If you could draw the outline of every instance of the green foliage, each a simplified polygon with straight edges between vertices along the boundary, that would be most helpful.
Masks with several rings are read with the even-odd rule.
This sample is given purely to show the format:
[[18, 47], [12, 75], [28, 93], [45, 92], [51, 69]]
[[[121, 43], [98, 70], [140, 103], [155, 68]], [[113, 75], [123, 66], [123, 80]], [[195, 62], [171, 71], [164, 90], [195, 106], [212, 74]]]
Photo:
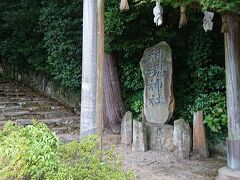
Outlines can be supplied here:
[[[26, 67], [32, 68], [33, 67], [40, 71], [48, 68], [45, 62], [45, 49], [44, 49], [41, 41], [42, 37], [41, 33], [37, 32], [36, 28], [40, 11], [40, 1], [34, 0], [19, 1], [13, 0], [10, 1], [6, 0], [2, 0], [0, 6], [1, 11], [0, 12], [1, 25], [0, 26], [0, 34], [2, 35], [0, 38], [0, 55], [1, 59], [7, 60], [9, 62], [14, 64], [23, 70], [26, 70]], [[34, 61], [36, 63], [30, 63]]]
[[44, 173], [45, 174], [50, 171], [56, 171], [58, 167], [59, 161], [57, 157], [57, 149], [59, 145], [58, 139], [55, 134], [50, 131], [45, 125], [38, 123], [34, 121], [33, 125], [25, 127], [18, 126], [10, 122], [5, 126], [4, 130], [0, 132], [0, 177], [3, 179], [18, 179], [29, 178], [36, 179], [44, 177]]
[[212, 132], [221, 132], [223, 129], [226, 133], [227, 125], [227, 114], [226, 101], [226, 97], [224, 93], [217, 92], [213, 92], [213, 93], [206, 94], [202, 94], [198, 96], [193, 105], [194, 106], [191, 106], [190, 111], [193, 115], [193, 113], [199, 111], [203, 111], [205, 116], [204, 119], [204, 123], [210, 128]]
[[10, 0], [12, 1], [4, 0], [0, 4], [0, 36], [0, 58], [4, 61], [9, 63], [18, 68], [19, 71], [25, 71], [32, 70], [42, 74], [55, 80], [62, 88], [71, 88], [76, 90], [80, 90], [80, 82], [81, 66], [80, 62], [81, 58], [81, 39], [82, 35], [81, 31], [82, 17], [82, 1], [72, 0], [68, 1], [50, 0], [45, 0], [41, 1], [35, 0], [26, 0], [22, 1]]
[[46, 127], [46, 125], [34, 121], [33, 125], [23, 127], [10, 122], [6, 124], [4, 130], [0, 132], [0, 175], [2, 180], [15, 179], [43, 179], [50, 180], [54, 179], [59, 180], [69, 180], [94, 179], [98, 180], [103, 179], [127, 179], [134, 179], [134, 174], [130, 171], [125, 172], [121, 170], [121, 165], [122, 161], [118, 154], [115, 152], [114, 148], [107, 150], [100, 150], [99, 147], [100, 140], [95, 136], [91, 136], [83, 138], [80, 143], [76, 142], [60, 145], [57, 136]]
[[164, 27], [159, 28], [153, 23], [152, 6], [153, 5], [149, 4], [142, 6], [135, 6], [135, 2], [129, 2], [131, 7], [129, 11], [125, 13], [121, 13], [119, 9], [119, 0], [115, 0], [111, 1], [106, 1], [106, 29], [105, 27], [106, 34], [106, 51], [109, 53], [116, 53], [119, 60], [119, 71], [122, 88], [123, 96], [124, 101], [127, 109], [133, 112], [135, 118], [141, 117], [141, 112], [140, 108], [142, 107], [143, 103], [143, 81], [141, 72], [139, 62], [145, 49], [158, 43], [162, 40], [168, 39], [172, 44], [181, 38], [176, 36], [176, 28], [175, 24], [178, 18], [178, 13], [172, 10], [172, 8], [166, 8], [166, 13], [169, 13], [166, 22], [170, 22]]
[[139, 62], [145, 49], [158, 43], [164, 40], [171, 46], [173, 57], [173, 81], [174, 93], [176, 100], [176, 110], [174, 114], [173, 120], [181, 117], [191, 123], [193, 119], [192, 111], [201, 109], [199, 105], [203, 101], [203, 97], [208, 97], [210, 101], [205, 104], [203, 109], [206, 117], [206, 125], [210, 140], [215, 141], [217, 136], [221, 136], [225, 137], [226, 131], [226, 107], [225, 92], [224, 59], [223, 36], [218, 32], [221, 28], [221, 16], [216, 14], [214, 28], [213, 32], [205, 33], [202, 27], [202, 11], [193, 9], [195, 10], [188, 9], [188, 24], [185, 28], [178, 29], [179, 15], [177, 11], [168, 6], [164, 6], [164, 25], [156, 28], [153, 22], [152, 9], [155, 3], [149, 3], [142, 1], [135, 0], [130, 2], [130, 11], [121, 14], [118, 9], [119, 7], [118, 1], [108, 1], [106, 12], [106, 30], [107, 34], [106, 41], [107, 50], [111, 53], [117, 53], [119, 60], [119, 64], [120, 76], [125, 104], [127, 109], [133, 112], [135, 118], [141, 119], [141, 109], [143, 106], [143, 82]]
[[69, 1], [46, 0], [42, 2], [43, 6], [39, 19], [40, 30], [43, 34], [43, 40], [44, 46], [47, 50], [47, 63], [50, 69], [50, 75], [58, 82], [64, 87], [71, 88], [80, 89], [80, 77], [81, 73], [80, 68], [80, 60], [82, 48], [81, 47], [81, 38], [82, 34], [81, 30], [82, 18], [82, 1], [71, 0]]

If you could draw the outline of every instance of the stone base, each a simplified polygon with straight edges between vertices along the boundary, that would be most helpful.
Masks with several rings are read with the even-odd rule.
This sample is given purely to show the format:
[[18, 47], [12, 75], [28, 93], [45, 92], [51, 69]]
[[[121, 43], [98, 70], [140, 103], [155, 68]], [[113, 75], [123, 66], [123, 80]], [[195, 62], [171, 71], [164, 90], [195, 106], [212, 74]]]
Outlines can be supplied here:
[[148, 123], [147, 126], [148, 136], [149, 148], [150, 150], [163, 151], [167, 151], [171, 152], [174, 150], [173, 133], [173, 129], [174, 129], [172, 125], [167, 125], [159, 126], [161, 125], [152, 124]]
[[217, 178], [215, 179], [218, 180], [240, 180], [240, 171], [236, 171], [232, 170], [227, 167], [222, 167], [224, 168], [219, 169]]

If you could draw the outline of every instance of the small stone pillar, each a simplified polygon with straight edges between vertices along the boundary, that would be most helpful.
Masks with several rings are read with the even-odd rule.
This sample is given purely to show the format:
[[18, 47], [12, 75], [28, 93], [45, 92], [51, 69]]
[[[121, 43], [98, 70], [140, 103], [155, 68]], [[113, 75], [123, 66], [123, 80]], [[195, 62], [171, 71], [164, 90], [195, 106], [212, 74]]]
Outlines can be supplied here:
[[122, 121], [121, 128], [121, 143], [124, 144], [128, 145], [132, 144], [133, 130], [133, 123], [132, 114], [129, 110], [124, 116]]
[[198, 154], [203, 158], [208, 158], [209, 156], [208, 146], [206, 140], [205, 128], [203, 122], [203, 113], [202, 111], [198, 111], [198, 112], [194, 114], [193, 129], [193, 153]]
[[133, 139], [132, 150], [136, 152], [139, 151], [139, 152], [143, 152], [147, 151], [147, 142], [146, 129], [143, 123], [139, 122], [135, 120], [133, 120]]
[[180, 159], [189, 159], [189, 157], [191, 146], [191, 130], [189, 125], [190, 124], [186, 122], [182, 119], [180, 119], [174, 121], [174, 131], [173, 136], [175, 149], [174, 152], [175, 156], [179, 158]]

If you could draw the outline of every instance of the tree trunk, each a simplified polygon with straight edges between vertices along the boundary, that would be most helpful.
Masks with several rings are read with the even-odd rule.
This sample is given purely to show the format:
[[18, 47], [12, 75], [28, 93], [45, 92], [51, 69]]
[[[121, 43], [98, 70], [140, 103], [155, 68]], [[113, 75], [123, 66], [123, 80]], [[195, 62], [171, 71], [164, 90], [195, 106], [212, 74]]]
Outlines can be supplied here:
[[230, 14], [232, 15], [227, 15], [227, 23], [229, 31], [228, 33], [225, 33], [225, 52], [226, 74], [227, 95], [228, 127], [228, 135], [229, 137], [227, 142], [228, 148], [228, 167], [235, 170], [240, 170], [240, 140], [240, 50], [239, 21], [239, 17], [236, 15]]
[[121, 121], [124, 115], [125, 111], [122, 99], [119, 80], [118, 75], [118, 73], [116, 65], [117, 65], [115, 56], [113, 55], [106, 54], [105, 57], [105, 73], [104, 90], [105, 98], [104, 103], [105, 101], [104, 116], [104, 130], [108, 132], [119, 133], [121, 129]]
[[87, 135], [96, 133], [96, 97], [97, 75], [97, 71], [96, 67], [97, 59], [97, 0], [84, 0], [83, 3], [83, 43], [82, 66], [82, 79], [81, 102], [81, 107], [80, 130], [80, 137]]

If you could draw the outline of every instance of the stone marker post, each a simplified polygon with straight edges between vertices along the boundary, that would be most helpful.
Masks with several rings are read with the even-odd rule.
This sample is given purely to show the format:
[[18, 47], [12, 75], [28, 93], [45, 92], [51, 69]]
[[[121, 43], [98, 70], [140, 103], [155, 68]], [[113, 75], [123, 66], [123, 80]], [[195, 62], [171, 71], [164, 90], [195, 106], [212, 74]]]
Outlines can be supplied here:
[[121, 143], [128, 145], [132, 144], [133, 132], [133, 124], [132, 113], [128, 111], [124, 116], [122, 121], [121, 128]]
[[190, 124], [186, 122], [182, 119], [179, 119], [174, 121], [174, 138], [173, 136], [175, 148], [174, 152], [177, 158], [178, 157], [180, 159], [189, 159], [189, 156], [192, 143], [191, 142], [191, 129], [189, 125]]
[[203, 122], [203, 113], [202, 111], [198, 111], [198, 112], [194, 114], [193, 129], [193, 153], [199, 154], [202, 158], [208, 158], [209, 156], [208, 146], [206, 140], [205, 128]]
[[136, 152], [139, 151], [139, 152], [143, 152], [147, 151], [147, 139], [146, 130], [144, 124], [135, 120], [133, 120], [133, 139], [132, 150]]

